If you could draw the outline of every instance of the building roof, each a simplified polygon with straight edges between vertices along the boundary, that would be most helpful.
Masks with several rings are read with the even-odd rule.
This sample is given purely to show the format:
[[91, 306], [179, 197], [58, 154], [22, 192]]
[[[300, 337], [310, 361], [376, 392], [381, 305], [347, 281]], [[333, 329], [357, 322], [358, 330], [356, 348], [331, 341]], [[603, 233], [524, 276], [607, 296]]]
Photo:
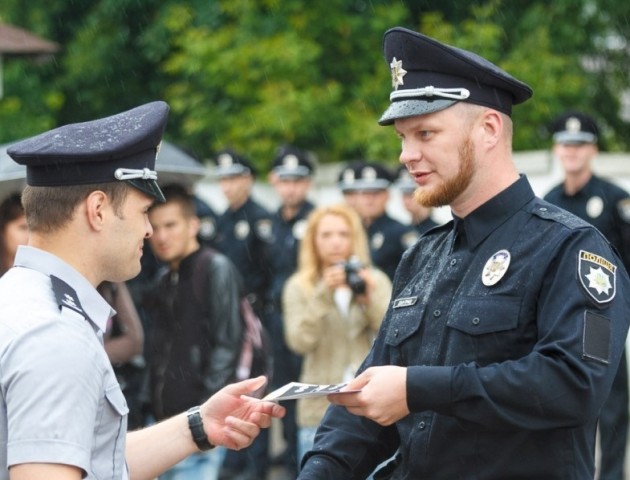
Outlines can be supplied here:
[[53, 42], [41, 38], [23, 29], [6, 24], [0, 23], [0, 54], [13, 55], [26, 55], [49, 54], [59, 51], [59, 45]]

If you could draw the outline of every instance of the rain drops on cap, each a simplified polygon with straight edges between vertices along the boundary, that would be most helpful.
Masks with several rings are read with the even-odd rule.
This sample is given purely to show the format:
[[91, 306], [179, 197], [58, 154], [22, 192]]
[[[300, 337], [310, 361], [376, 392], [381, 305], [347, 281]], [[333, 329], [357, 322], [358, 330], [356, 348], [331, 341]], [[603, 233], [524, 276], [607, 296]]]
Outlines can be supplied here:
[[218, 152], [213, 159], [216, 165], [213, 173], [219, 178], [246, 175], [256, 175], [256, 171], [249, 159], [231, 149], [227, 148]]
[[115, 115], [96, 120], [66, 125], [14, 144], [6, 152], [19, 164], [26, 165], [27, 177], [27, 184], [33, 186], [61, 186], [93, 184], [126, 181], [136, 188], [160, 201], [165, 201], [157, 182], [157, 174], [154, 169], [155, 163], [168, 115], [169, 106], [163, 101], [155, 101]]
[[340, 172], [338, 180], [338, 185], [342, 192], [367, 191], [373, 191], [386, 190], [390, 185], [392, 180], [392, 176], [389, 170], [381, 164], [374, 162], [368, 162], [360, 160], [356, 160], [347, 164]]
[[526, 101], [533, 93], [529, 86], [513, 77], [492, 63], [474, 53], [441, 43], [434, 39], [413, 31], [398, 26], [387, 31], [384, 36], [384, 55], [391, 72], [393, 90], [390, 95], [391, 104], [379, 120], [380, 125], [390, 125], [397, 119], [427, 114], [448, 108], [459, 100], [488, 107], [511, 116], [512, 105]]
[[282, 145], [278, 149], [272, 165], [272, 172], [281, 178], [301, 178], [310, 177], [314, 171], [314, 166], [308, 154], [296, 147], [289, 145]]
[[555, 119], [552, 126], [553, 138], [554, 142], [560, 144], [579, 144], [584, 143], [597, 144], [599, 136], [599, 129], [594, 119], [586, 114], [575, 111], [564, 113]]

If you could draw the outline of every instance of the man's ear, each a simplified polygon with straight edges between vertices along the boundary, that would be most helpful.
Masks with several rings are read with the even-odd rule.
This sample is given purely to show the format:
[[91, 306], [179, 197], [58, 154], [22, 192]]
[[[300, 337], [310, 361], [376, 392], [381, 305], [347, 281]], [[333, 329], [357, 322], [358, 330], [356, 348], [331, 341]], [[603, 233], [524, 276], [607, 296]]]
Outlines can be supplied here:
[[504, 122], [500, 113], [491, 109], [487, 109], [480, 118], [483, 135], [483, 141], [484, 145], [490, 148], [494, 147], [499, 141], [503, 132]]
[[106, 212], [105, 211], [108, 206], [111, 205], [108, 196], [103, 191], [95, 190], [88, 195], [84, 201], [86, 219], [90, 227], [99, 232], [103, 227]]

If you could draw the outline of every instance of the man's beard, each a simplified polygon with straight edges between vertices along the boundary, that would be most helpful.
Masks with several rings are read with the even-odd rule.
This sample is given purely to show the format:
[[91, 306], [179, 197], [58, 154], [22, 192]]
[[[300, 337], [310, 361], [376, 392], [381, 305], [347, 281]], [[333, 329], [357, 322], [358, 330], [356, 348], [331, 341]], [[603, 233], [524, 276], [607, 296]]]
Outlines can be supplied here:
[[414, 193], [414, 200], [425, 207], [439, 207], [448, 205], [455, 201], [468, 187], [471, 183], [475, 164], [475, 156], [471, 140], [468, 136], [462, 143], [458, 149], [460, 162], [458, 171], [455, 176], [447, 180], [442, 184], [430, 189], [423, 187], [418, 187]]

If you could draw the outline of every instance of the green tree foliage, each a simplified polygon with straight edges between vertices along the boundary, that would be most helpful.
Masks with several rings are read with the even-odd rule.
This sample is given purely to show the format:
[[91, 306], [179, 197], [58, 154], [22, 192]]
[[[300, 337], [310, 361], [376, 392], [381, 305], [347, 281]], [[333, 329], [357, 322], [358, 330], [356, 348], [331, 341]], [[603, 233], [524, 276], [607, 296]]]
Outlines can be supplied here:
[[382, 35], [389, 26], [404, 25], [484, 56], [534, 87], [534, 99], [514, 109], [515, 131], [514, 146], [516, 150], [548, 148], [550, 138], [546, 128], [554, 116], [569, 107], [583, 109], [601, 120], [608, 149], [629, 149], [630, 125], [620, 117], [621, 92], [630, 89], [627, 39], [630, 35], [630, 3], [624, 0], [558, 0], [554, 2], [511, 0], [328, 0], [322, 3], [299, 0], [122, 0], [4, 0], [0, 5], [0, 21], [14, 24], [60, 44], [63, 50], [49, 63], [13, 58], [4, 60], [4, 98], [0, 100], [0, 142], [7, 142], [65, 123], [107, 115], [161, 97], [171, 105], [167, 138], [206, 159], [216, 150], [229, 145], [249, 155], [263, 170], [268, 166], [279, 143], [290, 142], [315, 151], [323, 162], [365, 158], [395, 163], [400, 147], [392, 129], [379, 127], [376, 122], [387, 103], [391, 84], [388, 68], [382, 57]]

